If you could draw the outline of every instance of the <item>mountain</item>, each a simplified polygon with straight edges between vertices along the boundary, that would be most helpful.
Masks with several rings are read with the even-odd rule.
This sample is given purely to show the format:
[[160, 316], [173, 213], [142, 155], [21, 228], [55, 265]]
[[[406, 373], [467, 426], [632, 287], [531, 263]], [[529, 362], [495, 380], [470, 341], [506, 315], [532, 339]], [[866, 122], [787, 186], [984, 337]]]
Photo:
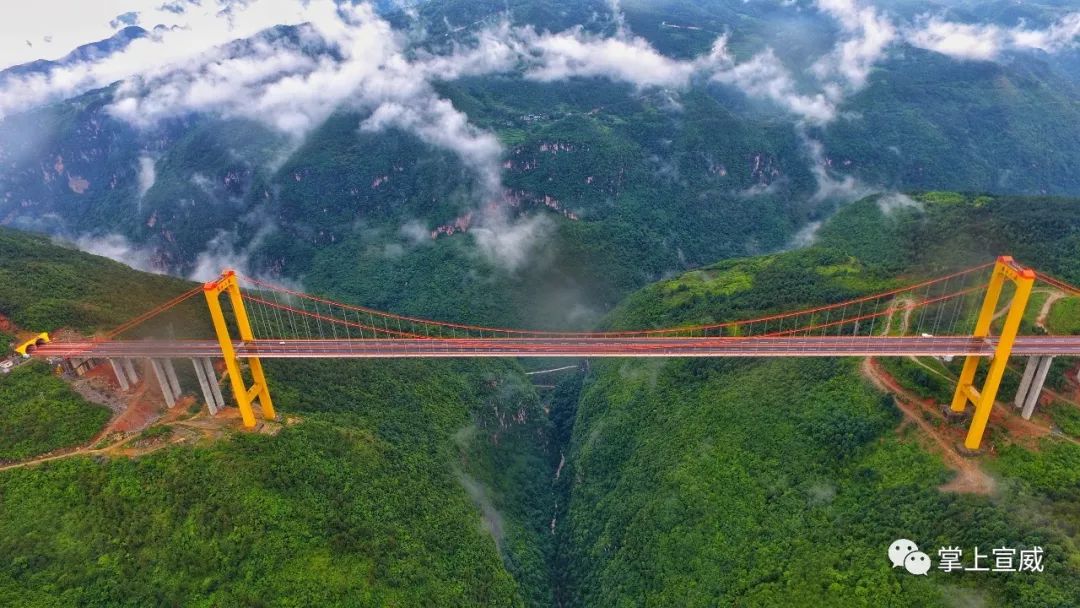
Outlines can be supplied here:
[[[88, 603], [113, 606], [180, 605], [322, 604], [549, 605], [548, 560], [552, 552], [547, 454], [549, 432], [535, 392], [514, 362], [428, 364], [420, 361], [375, 364], [324, 362], [266, 366], [285, 424], [275, 435], [226, 431], [216, 439], [191, 433], [185, 408], [146, 431], [130, 431], [118, 448], [97, 447], [98, 452], [3, 471], [4, 464], [48, 451], [71, 449], [99, 434], [110, 413], [84, 399], [42, 365], [24, 365], [0, 379], [0, 551], [7, 557], [0, 566], [0, 605]], [[22, 329], [98, 329], [110, 326], [191, 287], [188, 282], [134, 271], [114, 262], [6, 229], [0, 231], [0, 315]], [[196, 305], [169, 318], [179, 331], [205, 324], [205, 309]], [[197, 386], [193, 376], [177, 361], [183, 387]], [[126, 434], [115, 432], [100, 442], [107, 447]], [[134, 447], [136, 458], [121, 454]]]
[[[312, 22], [279, 24], [202, 48], [178, 29], [127, 30], [55, 62], [36, 62], [0, 73], [0, 344], [25, 331], [102, 332], [230, 267], [338, 301], [453, 322], [537, 328], [646, 328], [732, 319], [843, 300], [985, 261], [1001, 253], [1080, 284], [1080, 110], [1074, 3], [948, 0], [741, 2], [678, 0], [443, 0], [348, 3], [300, 2]], [[609, 360], [550, 364], [546, 361], [266, 361], [280, 420], [252, 433], [236, 431], [230, 408], [213, 420], [188, 402], [155, 421], [117, 430], [91, 393], [28, 364], [0, 381], [0, 605], [746, 606], [1068, 606], [1080, 604], [1077, 501], [1080, 417], [1074, 406], [1076, 360], [1055, 358], [1050, 383], [1064, 397], [1040, 407], [1039, 433], [990, 432], [988, 453], [958, 462], [941, 447], [962, 430], [933, 407], [950, 395], [958, 364], [931, 360]], [[884, 560], [890, 541], [909, 536], [936, 547], [1044, 547], [1045, 572], [898, 574]], [[205, 306], [196, 297], [144, 329], [143, 335], [206, 335]], [[1070, 297], [1050, 306], [1045, 325], [1080, 332], [1080, 303]], [[977, 491], [955, 492], [954, 467], [979, 474]], [[258, 4], [232, 2], [220, 18]], [[913, 394], [925, 408], [904, 412]], [[187, 368], [181, 385], [198, 386]]]
[[70, 67], [83, 62], [90, 62], [98, 60], [126, 48], [130, 42], [148, 35], [146, 30], [138, 26], [127, 26], [119, 30], [112, 36], [106, 39], [80, 46], [60, 59], [54, 60], [39, 60], [6, 68], [0, 71], [0, 81], [15, 76], [23, 76], [46, 73], [53, 68], [64, 67]]
[[[994, 434], [989, 456], [976, 461], [991, 471], [998, 488], [993, 497], [938, 490], [954, 476], [923, 433], [905, 422], [893, 400], [865, 380], [859, 359], [673, 360], [609, 360], [595, 363], [584, 383], [567, 381], [560, 416], [574, 415], [562, 486], [568, 506], [560, 516], [560, 559], [565, 605], [606, 606], [633, 603], [688, 606], [711, 605], [951, 606], [959, 598], [978, 605], [1038, 606], [1075, 604], [1080, 596], [1072, 562], [1076, 557], [1075, 465], [1080, 457], [1073, 425], [1067, 434], [1026, 442], [1010, 433]], [[612, 328], [721, 321], [830, 302], [880, 290], [897, 275], [917, 278], [991, 259], [991, 252], [1008, 252], [1044, 271], [1080, 279], [1080, 208], [1076, 199], [980, 198], [939, 193], [916, 196], [909, 207], [885, 207], [872, 197], [846, 208], [824, 225], [814, 247], [782, 254], [723, 262], [653, 285], [630, 297], [609, 320]], [[1058, 557], [1037, 577], [897, 577], [882, 566], [885, 547], [896, 537], [924, 539], [936, 561], [937, 547], [1041, 546]], [[944, 383], [942, 393], [927, 393], [940, 402], [951, 398], [952, 384], [927, 375], [925, 364], [889, 359], [891, 369], [917, 392]], [[1064, 378], [1077, 364], [1072, 359], [1054, 374], [1060, 391], [1072, 394]], [[1055, 420], [1076, 414], [1074, 404], [1062, 404], [1050, 410]], [[1019, 378], [1010, 373], [1003, 394], [1011, 395]], [[942, 374], [958, 374], [959, 361], [942, 368]], [[1033, 509], [1054, 517], [1030, 517]]]
[[[1017, 606], [1070, 605], [1080, 597], [1072, 567], [1076, 544], [1075, 476], [1080, 430], [1072, 404], [1044, 406], [1062, 434], [1035, 438], [992, 433], [990, 455], [972, 460], [997, 480], [994, 496], [940, 490], [954, 476], [931, 443], [902, 417], [892, 397], [872, 386], [856, 360], [663, 360], [592, 361], [586, 374], [568, 370], [540, 397], [514, 362], [399, 362], [270, 361], [267, 372], [285, 424], [275, 435], [226, 432], [215, 438], [186, 436], [183, 417], [132, 437], [144, 453], [70, 457], [0, 472], [0, 548], [12, 558], [0, 566], [0, 598], [12, 606], [72, 596], [112, 605], [276, 602], [402, 604], [606, 606], [630, 601], [692, 606], [717, 604], [948, 605], [958, 594], [971, 601]], [[797, 251], [728, 260], [650, 285], [626, 299], [602, 325], [633, 328], [730, 319], [831, 302], [979, 262], [1001, 251], [1069, 281], [1080, 281], [1080, 206], [1076, 199], [970, 195], [933, 191], [909, 197], [874, 196], [847, 206], [820, 227], [815, 245]], [[96, 329], [187, 287], [182, 281], [136, 271], [38, 238], [0, 229], [0, 261], [24, 273], [0, 284], [0, 313], [20, 324]], [[26, 367], [0, 383], [7, 415], [0, 427], [0, 453], [27, 454], [70, 446], [94, 432], [94, 408], [43, 369]], [[892, 538], [911, 535], [933, 546], [1043, 546], [1047, 558], [1041, 575], [923, 579], [889, 572], [882, 556]], [[925, 372], [926, 362], [895, 361], [887, 369], [905, 386], [935, 399], [948, 398], [952, 389]], [[1076, 362], [1059, 358], [1051, 384], [1059, 391], [1073, 391], [1065, 378]], [[57, 420], [25, 396], [42, 393], [70, 414]], [[171, 321], [186, 329], [202, 310], [196, 306]], [[1014, 391], [1017, 378], [1010, 374], [1003, 393]], [[111, 297], [122, 285], [130, 299]], [[955, 374], [959, 361], [939, 370]]]
[[[724, 258], [778, 250], [792, 243], [801, 228], [828, 215], [837, 203], [877, 190], [948, 189], [1023, 194], [1080, 195], [1072, 168], [1080, 158], [1076, 81], [1060, 65], [1069, 55], [1013, 54], [995, 61], [966, 61], [901, 44], [870, 70], [866, 85], [841, 101], [837, 119], [823, 125], [801, 125], [774, 103], [765, 103], [723, 84], [697, 79], [685, 88], [637, 86], [601, 76], [539, 81], [516, 72], [434, 80], [435, 91], [480, 130], [495, 135], [501, 148], [499, 178], [505, 190], [496, 197], [509, 222], [481, 230], [488, 196], [478, 191], [476, 172], [461, 156], [404, 128], [356, 129], [371, 113], [343, 106], [297, 142], [256, 120], [193, 111], [140, 127], [117, 117], [112, 107], [118, 89], [112, 86], [2, 119], [0, 128], [0, 223], [62, 235], [94, 251], [107, 250], [100, 243], [121, 240], [126, 261], [176, 274], [208, 276], [227, 264], [299, 281], [317, 290], [346, 284], [353, 299], [404, 312], [428, 312], [443, 318], [546, 326], [589, 325], [628, 293], [666, 275]], [[627, 2], [621, 7], [627, 28], [668, 58], [700, 58], [724, 31], [736, 59], [748, 62], [770, 47], [794, 74], [811, 72], [813, 58], [829, 52], [839, 34], [833, 21], [807, 4], [798, 10], [762, 3]], [[387, 18], [409, 35], [408, 53], [449, 52], [469, 45], [508, 14], [511, 24], [581, 36], [609, 36], [616, 27], [604, 3], [467, 3], [448, 1], [424, 2]], [[226, 46], [222, 56], [241, 59], [268, 45], [310, 57], [332, 58], [332, 48], [306, 45], [300, 28], [276, 28]], [[1017, 15], [950, 4], [947, 14], [1010, 23]], [[920, 14], [939, 5], [908, 3], [891, 8], [899, 16]], [[1049, 5], [1023, 14], [1045, 24], [1061, 12]], [[490, 254], [491, 247], [514, 250], [513, 258]], [[456, 291], [454, 304], [441, 301], [449, 288]]]
[[[846, 108], [861, 115], [857, 120], [838, 122], [823, 134], [823, 141], [831, 156], [849, 164], [851, 173], [867, 183], [902, 189], [938, 189], [1010, 193], [1076, 195], [1080, 186], [1070, 168], [1080, 159], [1071, 143], [1071, 126], [1080, 116], [1077, 83], [1042, 59], [1030, 57], [1015, 58], [1006, 63], [959, 63], [927, 51], [908, 49], [903, 57], [883, 64], [865, 89], [853, 97]], [[1048, 155], [1049, 148], [1059, 152]]]

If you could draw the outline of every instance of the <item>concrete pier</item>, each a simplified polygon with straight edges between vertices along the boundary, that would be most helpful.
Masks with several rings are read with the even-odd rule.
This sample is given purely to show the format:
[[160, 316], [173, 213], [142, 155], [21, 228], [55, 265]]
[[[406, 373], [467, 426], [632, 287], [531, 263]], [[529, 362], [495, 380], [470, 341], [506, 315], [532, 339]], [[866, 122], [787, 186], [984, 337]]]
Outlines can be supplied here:
[[1039, 355], [1029, 357], [1014, 399], [1014, 405], [1018, 408], [1022, 408], [1024, 404], [1028, 392], [1041, 358]]
[[214, 380], [208, 380], [204, 365], [201, 359], [191, 359], [205, 402], [211, 415], [215, 415], [218, 410], [217, 402], [210, 388], [209, 382]]
[[201, 359], [211, 391], [211, 393], [215, 400], [217, 405], [217, 409], [219, 410], [225, 407], [225, 401], [221, 392], [216, 371], [213, 366], [211, 359], [207, 357]]
[[134, 385], [138, 383], [139, 379], [131, 359], [125, 357], [122, 361], [122, 365], [128, 377], [128, 379], [131, 385]]
[[114, 359], [109, 359], [109, 362], [122, 391], [128, 391], [130, 387], [126, 373], [123, 369], [121, 364], [120, 364]]
[[175, 406], [176, 402], [174, 393], [161, 363], [155, 359], [149, 359], [151, 365], [154, 373], [158, 380], [160, 388], [166, 403], [170, 408]]
[[175, 399], [179, 399], [182, 393], [173, 363], [171, 359], [162, 359], [162, 365], [164, 369]]
[[1022, 417], [1026, 420], [1030, 419], [1033, 413], [1044, 386], [1046, 378], [1053, 360], [1052, 356], [1046, 356], [1041, 358], [1033, 380], [1027, 394], [1022, 412]]

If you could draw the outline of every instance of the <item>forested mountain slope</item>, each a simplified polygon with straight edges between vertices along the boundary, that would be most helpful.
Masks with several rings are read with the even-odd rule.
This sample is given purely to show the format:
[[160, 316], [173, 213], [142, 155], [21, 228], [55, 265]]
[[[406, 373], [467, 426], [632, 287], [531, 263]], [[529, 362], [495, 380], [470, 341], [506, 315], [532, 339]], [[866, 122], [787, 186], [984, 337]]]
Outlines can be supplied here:
[[[607, 361], [596, 363], [581, 392], [563, 479], [571, 501], [559, 534], [566, 598], [571, 605], [608, 606], [626, 602], [689, 606], [724, 604], [860, 606], [955, 605], [956, 598], [986, 606], [1067, 606], [1080, 601], [1076, 562], [1075, 466], [1080, 462], [1080, 448], [1068, 438], [1046, 438], [1036, 448], [1016, 446], [1006, 432], [993, 436], [985, 464], [999, 478], [997, 497], [956, 494], [937, 489], [952, 476], [937, 456], [927, 452], [913, 427], [897, 431], [901, 417], [892, 400], [861, 377], [859, 360], [727, 360]], [[818, 242], [809, 249], [721, 263], [649, 287], [630, 298], [609, 320], [612, 328], [720, 321], [843, 299], [891, 286], [898, 277], [917, 278], [1010, 252], [1028, 264], [1075, 281], [1079, 276], [1080, 203], [1075, 200], [981, 197], [934, 193], [907, 199], [867, 199], [845, 209], [822, 227]], [[890, 571], [884, 551], [895, 538], [914, 538], [936, 560], [937, 547], [1044, 546], [1047, 555], [1045, 572], [1033, 575], [931, 572], [928, 578]]]
[[[549, 560], [553, 548], [549, 525], [552, 508], [547, 455], [549, 432], [534, 391], [513, 362], [317, 362], [268, 363], [267, 372], [279, 411], [290, 422], [276, 435], [229, 432], [222, 440], [162, 449], [136, 458], [75, 456], [0, 473], [0, 605], [197, 605], [216, 606], [285, 605], [550, 605]], [[0, 313], [37, 330], [72, 328], [88, 331], [111, 326], [190, 287], [185, 282], [126, 269], [119, 264], [6, 229], [0, 232], [0, 266], [11, 280], [0, 281]], [[75, 397], [43, 368], [25, 366], [0, 379], [0, 409], [10, 415], [0, 427], [0, 460], [19, 460], [36, 452], [26, 451], [27, 439], [46, 451], [84, 440], [103, 422], [98, 409], [85, 421]], [[80, 417], [62, 421], [43, 409], [50, 404]], [[183, 317], [172, 318], [179, 332]], [[60, 432], [77, 423], [70, 436]]]
[[[11, 603], [81, 596], [112, 604], [169, 603], [239, 605], [285, 597], [323, 604], [390, 603], [584, 605], [648, 601], [669, 605], [825, 603], [831, 605], [945, 605], [955, 593], [991, 605], [1068, 605], [1080, 597], [1073, 568], [1073, 472], [1080, 453], [1069, 440], [1045, 439], [1037, 451], [991, 435], [1001, 454], [988, 464], [1002, 484], [996, 498], [940, 492], [951, 473], [908, 432], [895, 433], [900, 417], [891, 400], [861, 379], [856, 361], [596, 361], [583, 388], [572, 378], [555, 392], [548, 417], [513, 363], [271, 361], [268, 372], [277, 403], [291, 423], [274, 436], [238, 434], [216, 442], [169, 448], [133, 460], [75, 457], [0, 473], [0, 542], [11, 559], [0, 571], [0, 597]], [[1064, 278], [1076, 281], [1075, 249], [1080, 217], [1076, 200], [929, 193], [911, 197], [872, 197], [844, 209], [820, 228], [818, 244], [806, 250], [723, 262], [647, 288], [627, 300], [606, 323], [611, 327], [644, 327], [725, 319], [845, 298], [1006, 253]], [[883, 547], [902, 535], [935, 545], [1042, 546], [1048, 553], [1042, 575], [899, 577], [887, 568]], [[43, 276], [68, 276], [104, 320], [119, 314], [103, 286], [164, 281], [9, 230], [3, 234], [8, 256], [26, 261], [41, 256], [21, 294], [3, 292], [13, 319], [25, 313]], [[552, 493], [552, 456], [566, 439], [565, 462]], [[1027, 518], [1024, 508], [1056, 513], [1054, 519]]]

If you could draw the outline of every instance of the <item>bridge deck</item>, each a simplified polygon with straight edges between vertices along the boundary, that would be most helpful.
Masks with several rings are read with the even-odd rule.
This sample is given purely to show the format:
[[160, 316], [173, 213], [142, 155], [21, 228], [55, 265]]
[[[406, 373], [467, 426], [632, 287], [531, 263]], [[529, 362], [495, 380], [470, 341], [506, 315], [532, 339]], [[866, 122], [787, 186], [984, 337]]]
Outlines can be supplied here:
[[[825, 357], [848, 356], [991, 356], [995, 345], [994, 338], [948, 337], [826, 336], [822, 337], [794, 337], [706, 338], [702, 337], [626, 338], [604, 337], [549, 338], [373, 339], [277, 340], [236, 341], [234, 346], [239, 357], [257, 356], [264, 358], [465, 358], [488, 357]], [[214, 357], [222, 355], [218, 342], [211, 340], [147, 340], [143, 341], [56, 342], [39, 346], [32, 354], [37, 357], [93, 357], [106, 358], [173, 357]], [[1017, 338], [1012, 353], [1017, 356], [1038, 355], [1080, 355], [1080, 336], [1028, 336]]]

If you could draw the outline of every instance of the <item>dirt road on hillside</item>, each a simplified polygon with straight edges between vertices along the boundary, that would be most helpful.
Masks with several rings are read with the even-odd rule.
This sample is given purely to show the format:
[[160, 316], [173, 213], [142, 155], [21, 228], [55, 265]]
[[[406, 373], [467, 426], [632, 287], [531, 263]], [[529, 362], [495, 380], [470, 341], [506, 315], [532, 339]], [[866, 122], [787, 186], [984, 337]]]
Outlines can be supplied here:
[[979, 467], [976, 461], [960, 455], [953, 445], [954, 439], [927, 421], [923, 414], [927, 409], [927, 401], [911, 393], [901, 386], [871, 358], [866, 358], [861, 365], [861, 371], [878, 389], [893, 394], [898, 408], [903, 412], [906, 419], [917, 426], [921, 430], [924, 437], [930, 440], [930, 448], [941, 456], [947, 466], [956, 472], [955, 478], [939, 488], [944, 491], [961, 493], [992, 494], [996, 487], [995, 480]]

